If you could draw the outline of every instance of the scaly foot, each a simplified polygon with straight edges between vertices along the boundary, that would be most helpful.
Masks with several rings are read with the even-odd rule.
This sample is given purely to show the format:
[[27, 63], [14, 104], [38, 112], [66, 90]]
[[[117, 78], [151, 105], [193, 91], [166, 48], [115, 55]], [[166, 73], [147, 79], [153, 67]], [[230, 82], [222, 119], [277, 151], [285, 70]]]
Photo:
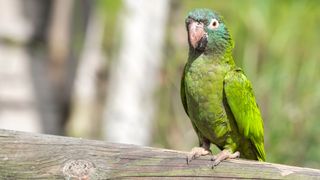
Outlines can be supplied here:
[[193, 147], [191, 151], [187, 156], [187, 164], [188, 164], [193, 160], [200, 157], [201, 156], [203, 156], [211, 154], [211, 151], [208, 149], [201, 147], [194, 147], [194, 149]]
[[235, 153], [231, 153], [230, 150], [229, 150], [226, 149], [222, 151], [216, 155], [211, 159], [213, 161], [212, 168], [212, 169], [216, 166], [222, 161], [228, 159], [232, 159], [239, 158], [240, 156], [240, 154], [237, 150]]

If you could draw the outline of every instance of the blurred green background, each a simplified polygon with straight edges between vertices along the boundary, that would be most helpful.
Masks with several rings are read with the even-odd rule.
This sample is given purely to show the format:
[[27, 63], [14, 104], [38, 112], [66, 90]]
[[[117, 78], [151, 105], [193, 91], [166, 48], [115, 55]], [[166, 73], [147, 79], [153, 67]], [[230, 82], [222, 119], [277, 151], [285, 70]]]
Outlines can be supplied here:
[[[152, 81], [157, 82], [152, 90], [153, 109], [149, 124], [148, 139], [144, 145], [172, 149], [188, 151], [197, 144], [197, 138], [192, 128], [190, 121], [184, 112], [180, 99], [180, 80], [183, 67], [186, 61], [188, 48], [184, 20], [185, 16], [190, 9], [202, 7], [213, 9], [223, 16], [235, 42], [235, 48], [233, 54], [237, 65], [241, 67], [252, 82], [257, 100], [263, 115], [265, 130], [265, 138], [267, 161], [291, 165], [320, 168], [320, 50], [320, 10], [319, 1], [270, 0], [266, 1], [256, 0], [231, 0], [227, 1], [211, 0], [168, 0], [164, 8], [165, 18], [163, 25], [163, 34], [158, 57], [154, 57], [159, 63], [155, 77]], [[66, 15], [71, 19], [67, 23], [67, 42], [66, 50], [61, 47], [65, 42], [51, 40], [47, 37], [53, 24], [55, 1], [42, 2], [33, 0], [34, 5], [38, 5], [38, 14], [44, 13], [41, 17], [35, 17], [36, 26], [33, 36], [29, 39], [21, 42], [13, 37], [0, 36], [1, 46], [18, 47], [26, 48], [31, 57], [28, 61], [30, 65], [31, 82], [35, 90], [35, 112], [40, 111], [39, 120], [51, 118], [49, 123], [42, 122], [39, 132], [77, 136], [96, 139], [105, 139], [118, 142], [117, 139], [107, 138], [106, 130], [108, 119], [103, 116], [113, 104], [107, 100], [117, 91], [108, 88], [118, 83], [112, 83], [113, 76], [119, 78], [114, 82], [125, 81], [121, 76], [121, 63], [117, 63], [119, 54], [128, 51], [121, 50], [125, 41], [122, 28], [135, 27], [135, 21], [124, 21], [129, 16], [135, 17], [134, 12], [124, 13], [133, 6], [129, 3], [139, 3], [140, 8], [144, 9], [143, 1], [123, 1], [99, 0], [97, 1], [70, 1], [73, 11]], [[83, 71], [79, 70], [88, 39], [89, 34], [99, 34], [97, 30], [90, 31], [91, 21], [96, 18], [100, 23], [101, 36], [96, 37], [100, 43], [92, 49], [99, 49], [102, 57], [99, 66], [94, 70], [94, 74], [91, 80], [95, 82], [93, 86], [93, 101], [81, 101], [80, 105], [74, 96], [77, 79], [87, 68]], [[153, 18], [147, 19], [148, 25], [146, 31], [152, 33], [157, 22]], [[131, 57], [135, 67], [142, 65], [140, 61]], [[120, 71], [120, 77], [112, 75], [115, 68]], [[129, 103], [123, 100], [123, 108], [129, 108]], [[10, 60], [0, 56], [0, 63]], [[53, 104], [46, 109], [40, 104]], [[6, 103], [2, 103], [0, 111], [6, 108]], [[47, 74], [47, 79], [41, 80], [42, 74]], [[0, 96], [0, 102], [6, 102], [4, 96]], [[89, 88], [89, 85], [82, 85], [77, 88]], [[146, 81], [142, 87], [147, 87], [150, 83]], [[89, 108], [94, 108], [88, 113], [84, 114]], [[56, 22], [62, 22], [61, 16]], [[77, 99], [83, 99], [81, 93]], [[144, 8], [159, 8], [147, 6]], [[44, 115], [49, 112], [54, 115]], [[138, 35], [133, 33], [128, 36]], [[2, 76], [3, 81], [8, 81]]]

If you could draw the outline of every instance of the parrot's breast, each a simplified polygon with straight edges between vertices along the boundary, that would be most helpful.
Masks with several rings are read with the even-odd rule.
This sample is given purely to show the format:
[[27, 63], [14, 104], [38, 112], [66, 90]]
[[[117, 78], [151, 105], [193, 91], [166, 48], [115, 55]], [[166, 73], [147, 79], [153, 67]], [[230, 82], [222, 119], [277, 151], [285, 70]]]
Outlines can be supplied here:
[[206, 59], [198, 58], [190, 64], [185, 73], [185, 86], [186, 98], [188, 106], [188, 113], [191, 119], [194, 123], [202, 135], [208, 139], [213, 143], [221, 147], [224, 146], [225, 141], [227, 137], [226, 137], [231, 130], [231, 126], [228, 117], [224, 102], [223, 85], [224, 78], [226, 74], [231, 68], [228, 64], [221, 64], [215, 63]]

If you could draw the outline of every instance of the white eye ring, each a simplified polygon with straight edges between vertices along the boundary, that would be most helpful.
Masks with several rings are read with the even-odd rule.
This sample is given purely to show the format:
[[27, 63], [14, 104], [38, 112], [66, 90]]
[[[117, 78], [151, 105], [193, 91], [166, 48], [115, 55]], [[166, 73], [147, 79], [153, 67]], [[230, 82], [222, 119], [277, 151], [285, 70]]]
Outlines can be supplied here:
[[216, 19], [212, 19], [209, 25], [209, 28], [212, 29], [217, 29], [219, 26], [219, 21]]

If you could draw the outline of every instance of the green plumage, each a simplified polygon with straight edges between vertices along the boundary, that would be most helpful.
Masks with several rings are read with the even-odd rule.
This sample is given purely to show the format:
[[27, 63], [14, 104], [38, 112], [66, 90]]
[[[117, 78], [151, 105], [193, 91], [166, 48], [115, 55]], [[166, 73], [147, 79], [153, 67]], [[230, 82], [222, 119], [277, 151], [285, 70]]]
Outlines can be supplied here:
[[[232, 39], [221, 17], [214, 12], [206, 9], [196, 9], [188, 14], [186, 21], [187, 28], [189, 35], [189, 45], [190, 45], [188, 62], [186, 63], [181, 82], [181, 96], [184, 108], [191, 120], [193, 126], [199, 138], [200, 147], [205, 142], [210, 142], [218, 146], [221, 150], [226, 149], [232, 152], [239, 151], [242, 158], [265, 161], [263, 123], [261, 115], [254, 96], [251, 84], [244, 74], [241, 69], [236, 67], [233, 60], [232, 55], [233, 44]], [[204, 32], [203, 38], [194, 40], [190, 38], [192, 32], [188, 28], [191, 21], [193, 22], [202, 23]], [[192, 43], [197, 40], [200, 41], [193, 45]], [[214, 19], [218, 21], [214, 25]]]

